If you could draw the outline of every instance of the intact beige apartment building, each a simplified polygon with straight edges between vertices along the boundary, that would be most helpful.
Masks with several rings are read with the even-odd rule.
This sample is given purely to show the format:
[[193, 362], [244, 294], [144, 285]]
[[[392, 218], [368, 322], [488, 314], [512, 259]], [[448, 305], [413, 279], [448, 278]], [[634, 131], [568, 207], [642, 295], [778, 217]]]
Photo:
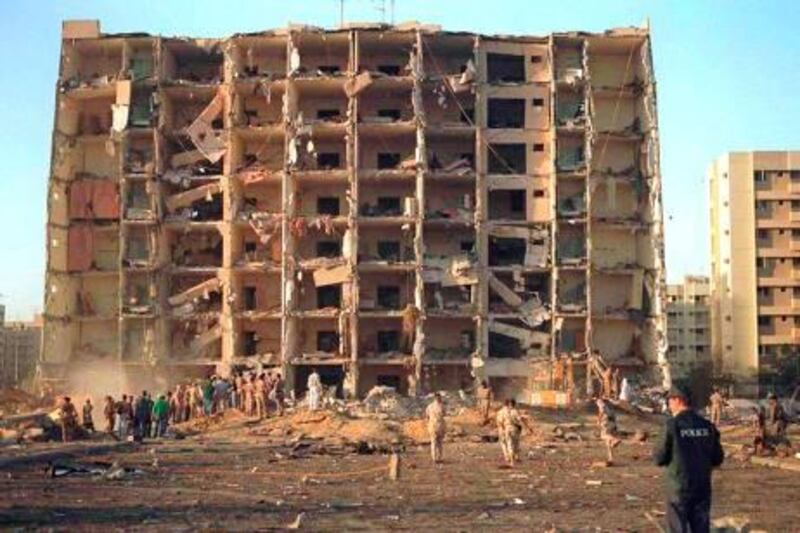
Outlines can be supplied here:
[[48, 248], [42, 376], [62, 383], [99, 370], [133, 379], [173, 380], [245, 368], [283, 370], [291, 390], [301, 393], [312, 368], [343, 395], [360, 396], [379, 383], [410, 394], [470, 386], [477, 377], [491, 379], [499, 395], [520, 398], [551, 385], [551, 362], [562, 353], [574, 358], [578, 372], [592, 348], [630, 373], [659, 373], [665, 366], [663, 235], [655, 86], [648, 29], [635, 28], [511, 37], [442, 31], [436, 26], [361, 24], [333, 30], [299, 26], [215, 40], [101, 33], [97, 21], [71, 21], [64, 24], [48, 205]]
[[668, 335], [668, 355], [672, 378], [687, 378], [694, 369], [703, 369], [711, 378], [711, 333], [710, 328], [711, 318], [710, 282], [708, 277], [687, 275], [681, 284], [667, 284], [667, 295], [666, 304]]
[[753, 152], [731, 152], [717, 159], [709, 169], [711, 229], [712, 350], [717, 377], [735, 380], [738, 394], [756, 395], [768, 383], [770, 374], [779, 366], [782, 357], [797, 357], [796, 347], [800, 340], [800, 151], [757, 151]]

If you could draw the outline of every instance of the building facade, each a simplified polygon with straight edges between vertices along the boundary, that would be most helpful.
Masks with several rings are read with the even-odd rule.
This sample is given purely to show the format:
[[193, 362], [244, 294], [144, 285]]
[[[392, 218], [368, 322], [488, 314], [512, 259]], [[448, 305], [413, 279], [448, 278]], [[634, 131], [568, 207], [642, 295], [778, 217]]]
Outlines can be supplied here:
[[40, 354], [42, 337], [42, 326], [41, 319], [28, 322], [19, 321], [0, 323], [0, 387], [30, 387], [35, 373]]
[[393, 385], [406, 394], [468, 386], [477, 378], [490, 378], [500, 394], [524, 399], [530, 391], [549, 387], [553, 358], [567, 353], [580, 365], [591, 349], [632, 372], [660, 372], [665, 366], [663, 240], [655, 88], [648, 29], [625, 28], [597, 34], [564, 33], [538, 37], [498, 37], [442, 31], [432, 25], [360, 25], [331, 31], [302, 26], [217, 40], [101, 34], [97, 22], [73, 21], [64, 24], [49, 198], [47, 286], [43, 376], [69, 381], [70, 369], [108, 367], [137, 376], [159, 374], [169, 379], [241, 368], [282, 368], [291, 387], [300, 392], [312, 367], [343, 394], [361, 395], [377, 384]]
[[717, 377], [736, 382], [738, 394], [756, 395], [773, 386], [800, 362], [797, 345], [800, 340], [800, 152], [731, 152], [717, 159], [709, 168], [711, 228], [712, 349]]
[[687, 378], [696, 370], [701, 370], [711, 377], [711, 333], [710, 328], [711, 318], [710, 282], [707, 276], [686, 276], [681, 284], [668, 284], [666, 306], [668, 334], [668, 358], [673, 379]]

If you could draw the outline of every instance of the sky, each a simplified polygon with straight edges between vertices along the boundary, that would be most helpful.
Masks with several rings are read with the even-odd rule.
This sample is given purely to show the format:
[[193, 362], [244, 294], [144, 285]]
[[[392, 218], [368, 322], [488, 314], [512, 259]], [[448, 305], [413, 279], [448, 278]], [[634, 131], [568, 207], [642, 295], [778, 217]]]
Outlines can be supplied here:
[[[541, 35], [564, 30], [601, 31], [609, 27], [651, 25], [657, 83], [666, 242], [667, 275], [670, 282], [681, 280], [683, 275], [708, 273], [708, 204], [705, 171], [712, 160], [730, 150], [800, 149], [798, 139], [800, 58], [800, 1], [690, 0], [640, 0], [636, 1], [576, 0], [344, 0], [345, 21], [391, 21], [390, 4], [394, 4], [394, 22], [414, 20], [441, 25], [444, 29], [492, 33]], [[3, 74], [0, 95], [0, 160], [4, 162], [0, 185], [0, 304], [6, 304], [8, 319], [26, 319], [42, 309], [44, 284], [46, 195], [54, 101], [60, 46], [60, 26], [63, 19], [100, 19], [102, 32], [146, 32], [154, 34], [218, 37], [285, 26], [289, 22], [331, 27], [339, 25], [340, 0], [68, 0], [1, 0], [0, 9], [0, 64]]]

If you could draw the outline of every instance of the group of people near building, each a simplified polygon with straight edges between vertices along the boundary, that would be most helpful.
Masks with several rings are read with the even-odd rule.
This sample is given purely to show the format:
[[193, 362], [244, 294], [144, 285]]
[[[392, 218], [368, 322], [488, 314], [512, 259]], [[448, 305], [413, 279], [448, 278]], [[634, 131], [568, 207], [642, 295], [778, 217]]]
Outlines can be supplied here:
[[[260, 373], [237, 373], [227, 379], [216, 375], [203, 379], [176, 384], [173, 389], [154, 396], [144, 389], [139, 395], [123, 394], [118, 400], [109, 395], [105, 397], [103, 409], [104, 431], [120, 440], [131, 438], [137, 441], [147, 438], [159, 438], [165, 435], [170, 425], [208, 416], [231, 408], [240, 410], [248, 416], [263, 418], [273, 414], [282, 415], [284, 411], [284, 381], [280, 373], [264, 372]], [[64, 396], [59, 399], [53, 418], [60, 428], [62, 438], [65, 442], [95, 431], [93, 416], [94, 405], [89, 397], [85, 400], [80, 419], [77, 410], [70, 397]]]

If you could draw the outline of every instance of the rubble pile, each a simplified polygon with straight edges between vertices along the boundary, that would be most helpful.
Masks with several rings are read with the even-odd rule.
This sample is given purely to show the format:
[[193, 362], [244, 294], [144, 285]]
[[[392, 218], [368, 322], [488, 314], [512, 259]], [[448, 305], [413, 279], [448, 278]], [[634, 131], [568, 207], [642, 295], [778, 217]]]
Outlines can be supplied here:
[[0, 391], [0, 418], [5, 416], [32, 412], [49, 406], [45, 403], [37, 397], [17, 388], [5, 388]]

